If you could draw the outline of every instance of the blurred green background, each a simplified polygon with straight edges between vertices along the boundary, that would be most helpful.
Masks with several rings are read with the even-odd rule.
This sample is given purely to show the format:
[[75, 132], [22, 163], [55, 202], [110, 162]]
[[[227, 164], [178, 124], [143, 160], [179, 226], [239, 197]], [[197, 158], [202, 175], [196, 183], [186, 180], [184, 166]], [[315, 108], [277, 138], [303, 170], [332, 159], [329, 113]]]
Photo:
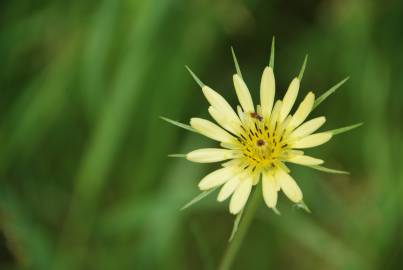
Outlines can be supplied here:
[[403, 1], [326, 1], [202, 0], [94, 1], [1, 1], [0, 11], [0, 269], [215, 269], [227, 245], [234, 218], [228, 212], [227, 203], [217, 204], [214, 194], [183, 212], [177, 209], [198, 194], [197, 182], [218, 164], [203, 165], [166, 157], [171, 153], [183, 153], [204, 146], [215, 146], [214, 142], [165, 123], [158, 118], [162, 115], [186, 123], [192, 116], [207, 117], [207, 104], [199, 88], [183, 67], [188, 64], [200, 78], [235, 104], [236, 100], [231, 77], [235, 72], [229, 48], [234, 45], [245, 79], [257, 100], [261, 73], [268, 62], [271, 37], [276, 36], [276, 61], [277, 97], [282, 97], [289, 82], [298, 72], [306, 52], [310, 56], [299, 98], [312, 89], [319, 95], [348, 75], [351, 79], [313, 114], [327, 116], [326, 130], [363, 121], [365, 125], [349, 133], [336, 136], [331, 142], [309, 153], [326, 160], [327, 166], [352, 172], [350, 176], [332, 175], [293, 166], [293, 172], [313, 213], [309, 214], [297, 209], [281, 194], [279, 205], [282, 216], [277, 216], [262, 204], [234, 264], [235, 269], [403, 269], [403, 263], [403, 158], [403, 78], [402, 73]]

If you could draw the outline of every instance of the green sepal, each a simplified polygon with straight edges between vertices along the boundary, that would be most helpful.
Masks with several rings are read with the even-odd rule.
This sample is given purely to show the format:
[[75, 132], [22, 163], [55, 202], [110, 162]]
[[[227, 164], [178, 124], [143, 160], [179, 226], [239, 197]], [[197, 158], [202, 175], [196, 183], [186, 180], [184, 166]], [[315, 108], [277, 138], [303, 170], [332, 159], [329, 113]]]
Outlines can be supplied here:
[[205, 191], [202, 192], [194, 198], [189, 202], [186, 204], [180, 209], [181, 211], [184, 210], [189, 207], [198, 202], [207, 196], [218, 188], [218, 187]]
[[182, 158], [186, 158], [186, 154], [169, 154], [168, 157]]
[[328, 97], [332, 94], [341, 86], [350, 78], [348, 77], [347, 77], [332, 87], [316, 99], [313, 106], [312, 110], [314, 109]]
[[321, 171], [329, 173], [338, 174], [350, 174], [349, 172], [340, 170], [333, 169], [325, 167], [318, 165], [310, 165], [312, 166], [308, 166], [308, 167]]
[[228, 241], [231, 242], [233, 239], [239, 227], [239, 224], [242, 218], [243, 213], [244, 209], [242, 209], [242, 211], [238, 213], [234, 221], [233, 227], [232, 230], [230, 237]]
[[161, 119], [171, 124], [179, 127], [193, 132], [198, 132], [189, 125], [185, 124], [184, 124], [174, 120], [164, 117], [160, 116]]
[[307, 62], [308, 58], [308, 54], [306, 54], [304, 60], [303, 64], [300, 70], [298, 77], [299, 81], [301, 81], [303, 77]]
[[269, 67], [271, 67], [274, 71], [274, 67], [275, 53], [275, 36], [273, 36], [271, 46], [271, 50], [269, 62]]
[[232, 46], [231, 47], [231, 51], [233, 59], [237, 73], [239, 77], [243, 79], [241, 71], [239, 65], [236, 55]]
[[312, 213], [311, 211], [303, 200], [299, 201], [301, 202], [295, 204], [295, 207], [305, 210], [306, 212], [311, 214]]
[[327, 131], [325, 132], [331, 132], [333, 136], [334, 135], [337, 135], [342, 133], [347, 132], [351, 130], [361, 126], [362, 124], [363, 126], [363, 122], [355, 124], [340, 128]]
[[195, 73], [187, 66], [185, 66], [185, 67], [191, 75], [198, 85], [202, 88], [206, 85], [195, 75]]

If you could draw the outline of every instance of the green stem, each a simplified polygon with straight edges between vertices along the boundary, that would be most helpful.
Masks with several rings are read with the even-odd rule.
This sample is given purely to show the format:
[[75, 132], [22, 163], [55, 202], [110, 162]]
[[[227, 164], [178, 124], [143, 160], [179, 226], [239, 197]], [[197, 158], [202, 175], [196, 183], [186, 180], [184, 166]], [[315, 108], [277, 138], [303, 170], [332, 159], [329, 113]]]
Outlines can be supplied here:
[[260, 201], [261, 201], [261, 185], [257, 185], [254, 191], [251, 199], [249, 203], [244, 211], [242, 220], [238, 229], [233, 239], [229, 244], [221, 261], [219, 268], [219, 270], [226, 270], [231, 269], [231, 266], [234, 261], [235, 257], [239, 250], [250, 225], [251, 224], [256, 211]]

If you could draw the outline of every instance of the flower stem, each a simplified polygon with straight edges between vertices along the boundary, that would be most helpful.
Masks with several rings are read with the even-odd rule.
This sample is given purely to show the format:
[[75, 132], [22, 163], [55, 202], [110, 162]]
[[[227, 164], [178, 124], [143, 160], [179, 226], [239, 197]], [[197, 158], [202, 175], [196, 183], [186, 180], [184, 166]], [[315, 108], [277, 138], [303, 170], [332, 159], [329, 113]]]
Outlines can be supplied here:
[[233, 239], [229, 244], [220, 263], [219, 270], [226, 270], [231, 269], [231, 265], [233, 264], [235, 257], [239, 250], [250, 225], [251, 224], [256, 211], [260, 201], [261, 201], [261, 185], [257, 185], [253, 193], [252, 197], [243, 214], [243, 217], [240, 223], [239, 228], [235, 235]]

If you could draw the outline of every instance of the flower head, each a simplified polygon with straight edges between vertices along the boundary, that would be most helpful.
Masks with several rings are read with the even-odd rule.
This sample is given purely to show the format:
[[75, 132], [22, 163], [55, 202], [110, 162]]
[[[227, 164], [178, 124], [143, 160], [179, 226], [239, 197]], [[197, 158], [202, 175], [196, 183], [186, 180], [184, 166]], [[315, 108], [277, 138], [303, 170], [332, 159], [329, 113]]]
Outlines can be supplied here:
[[260, 86], [260, 104], [255, 106], [248, 88], [241, 75], [236, 59], [234, 58], [238, 72], [233, 77], [234, 88], [240, 104], [235, 111], [229, 103], [217, 92], [204, 84], [189, 70], [201, 87], [204, 95], [210, 105], [208, 111], [215, 122], [199, 118], [191, 118], [190, 123], [191, 128], [201, 134], [220, 143], [221, 148], [207, 148], [195, 150], [187, 154], [186, 158], [192, 162], [205, 163], [224, 162], [220, 168], [210, 173], [199, 182], [199, 188], [204, 191], [221, 186], [217, 200], [221, 202], [231, 197], [229, 205], [229, 209], [232, 214], [238, 214], [244, 207], [254, 185], [262, 184], [263, 197], [266, 205], [277, 212], [276, 205], [280, 189], [292, 202], [303, 205], [303, 193], [298, 185], [291, 175], [286, 163], [293, 163], [327, 171], [340, 172], [319, 166], [324, 161], [305, 154], [304, 150], [321, 145], [330, 140], [337, 131], [343, 132], [356, 126], [324, 132], [316, 132], [327, 120], [322, 116], [307, 120], [312, 110], [330, 94], [336, 90], [344, 81], [335, 86], [316, 100], [314, 93], [309, 92], [293, 113], [293, 109], [300, 87], [300, 83], [306, 62], [306, 58], [300, 75], [292, 80], [283, 98], [275, 102], [275, 79], [273, 71], [273, 62], [263, 70]]

